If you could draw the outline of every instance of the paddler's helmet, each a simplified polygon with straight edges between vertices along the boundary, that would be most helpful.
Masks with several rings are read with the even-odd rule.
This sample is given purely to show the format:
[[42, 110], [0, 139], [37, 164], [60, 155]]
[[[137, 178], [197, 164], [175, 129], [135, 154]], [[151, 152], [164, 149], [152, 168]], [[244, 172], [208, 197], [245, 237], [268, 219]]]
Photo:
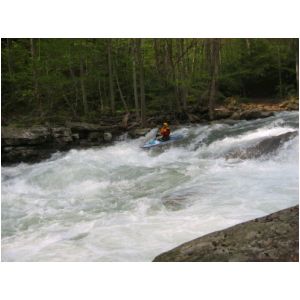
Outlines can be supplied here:
[[164, 128], [165, 127], [168, 127], [168, 123], [164, 122], [166, 123], [163, 123]]

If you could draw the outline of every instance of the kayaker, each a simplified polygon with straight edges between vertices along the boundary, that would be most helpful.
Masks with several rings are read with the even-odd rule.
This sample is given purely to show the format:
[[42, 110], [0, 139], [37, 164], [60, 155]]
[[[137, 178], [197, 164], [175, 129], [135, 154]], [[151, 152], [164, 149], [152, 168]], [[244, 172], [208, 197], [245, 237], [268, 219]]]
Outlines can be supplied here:
[[160, 129], [160, 133], [161, 137], [158, 139], [161, 141], [165, 141], [169, 140], [170, 136], [169, 138], [170, 134], [170, 129], [168, 123], [164, 122], [166, 123], [163, 123], [163, 127]]

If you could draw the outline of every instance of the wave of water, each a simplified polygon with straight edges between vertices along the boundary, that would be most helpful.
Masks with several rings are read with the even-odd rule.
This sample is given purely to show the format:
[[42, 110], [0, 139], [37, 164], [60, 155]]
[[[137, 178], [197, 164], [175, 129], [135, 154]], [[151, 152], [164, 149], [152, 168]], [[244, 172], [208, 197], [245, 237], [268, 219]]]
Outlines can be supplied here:
[[2, 167], [2, 260], [7, 261], [150, 261], [157, 255], [182, 243], [205, 234], [294, 205], [298, 203], [298, 136], [284, 143], [275, 153], [271, 153], [254, 160], [225, 159], [225, 153], [237, 147], [252, 146], [266, 138], [298, 130], [298, 112], [284, 112], [270, 118], [252, 121], [241, 121], [233, 125], [219, 123], [184, 127], [176, 131], [186, 136], [185, 140], [167, 148], [145, 151], [139, 148], [141, 140], [129, 140], [116, 143], [109, 147], [84, 150], [72, 150], [64, 154], [58, 153], [48, 160], [34, 165], [20, 164], [14, 167]]

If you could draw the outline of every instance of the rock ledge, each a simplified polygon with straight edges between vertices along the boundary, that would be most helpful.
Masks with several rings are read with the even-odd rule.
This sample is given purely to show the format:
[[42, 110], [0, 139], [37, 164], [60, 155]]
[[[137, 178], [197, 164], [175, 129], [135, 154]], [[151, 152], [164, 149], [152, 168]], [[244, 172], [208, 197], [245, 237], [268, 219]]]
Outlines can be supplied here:
[[204, 262], [213, 261], [222, 262], [235, 261], [239, 262], [254, 261], [299, 261], [299, 205], [259, 218], [243, 223], [234, 226], [220, 231], [214, 232], [183, 244], [167, 252], [161, 254], [154, 259], [155, 262]]

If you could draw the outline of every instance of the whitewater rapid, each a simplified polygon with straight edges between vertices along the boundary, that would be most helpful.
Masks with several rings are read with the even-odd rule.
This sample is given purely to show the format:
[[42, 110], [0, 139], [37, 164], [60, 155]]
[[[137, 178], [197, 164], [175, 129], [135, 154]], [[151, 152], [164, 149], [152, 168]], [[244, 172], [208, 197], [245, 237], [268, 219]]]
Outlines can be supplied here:
[[111, 146], [84, 150], [72, 150], [66, 153], [55, 153], [50, 160], [31, 165], [21, 164], [11, 167], [2, 167], [1, 178], [2, 230], [2, 261], [151, 261], [157, 255], [194, 238], [218, 230], [298, 204], [298, 135], [285, 143], [273, 153], [265, 154], [257, 159], [225, 159], [227, 152], [238, 147], [252, 146], [267, 138], [298, 130], [298, 112], [281, 112], [270, 118], [251, 121], [240, 121], [235, 124], [216, 123], [209, 125], [197, 125], [179, 128], [176, 132], [183, 134], [186, 138], [181, 142], [164, 148], [147, 151], [140, 149], [141, 139], [120, 141]]

